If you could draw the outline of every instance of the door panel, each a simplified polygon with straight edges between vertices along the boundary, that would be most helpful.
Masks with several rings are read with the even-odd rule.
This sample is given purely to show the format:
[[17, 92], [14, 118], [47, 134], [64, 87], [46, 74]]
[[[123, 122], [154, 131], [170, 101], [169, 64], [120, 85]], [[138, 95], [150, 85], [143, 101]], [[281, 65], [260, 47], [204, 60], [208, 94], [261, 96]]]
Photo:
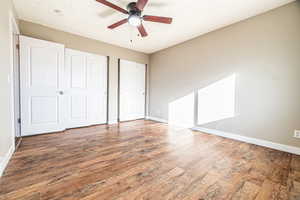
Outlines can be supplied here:
[[[58, 123], [59, 116], [58, 105], [58, 98], [56, 97], [51, 96], [49, 97], [43, 96], [45, 97], [32, 97], [31, 100], [31, 123], [34, 124], [41, 124], [54, 123]], [[44, 114], [47, 113], [46, 115]]]
[[71, 103], [71, 119], [74, 120], [87, 120], [87, 96], [83, 95], [74, 95], [70, 97]]
[[120, 121], [124, 121], [131, 120], [140, 119], [145, 117], [145, 86], [146, 68], [145, 64], [141, 64], [129, 61], [121, 60], [120, 63], [120, 111], [119, 115]]
[[86, 126], [96, 124], [101, 124], [106, 123], [107, 109], [107, 98], [106, 94], [107, 90], [107, 58], [105, 57], [74, 50], [70, 49], [65, 49], [66, 59], [66, 63], [65, 67], [67, 87], [65, 91], [65, 95], [67, 99], [69, 105], [66, 113], [67, 125], [68, 128]]
[[73, 55], [75, 56], [71, 56], [71, 61], [70, 65], [71, 69], [71, 77], [70, 75], [71, 81], [71, 88], [80, 88], [85, 89], [86, 87], [86, 80], [87, 76], [86, 71], [86, 59], [85, 55]]
[[64, 88], [63, 81], [64, 53], [64, 45], [53, 43], [23, 36], [20, 36], [20, 75], [21, 97], [21, 127], [23, 136], [59, 131], [64, 130], [64, 121], [63, 117], [64, 99], [62, 95], [58, 92]]
[[29, 68], [30, 72], [30, 81], [31, 87], [52, 87], [59, 88], [58, 77], [59, 66], [58, 61], [59, 63], [59, 55], [56, 49], [41, 47], [31, 47], [30, 50]]
[[87, 57], [87, 67], [88, 65], [87, 72], [88, 77], [87, 82], [87, 87], [89, 92], [88, 99], [88, 113], [89, 113], [88, 117], [91, 124], [107, 123], [107, 58], [100, 56], [90, 55], [88, 56]]

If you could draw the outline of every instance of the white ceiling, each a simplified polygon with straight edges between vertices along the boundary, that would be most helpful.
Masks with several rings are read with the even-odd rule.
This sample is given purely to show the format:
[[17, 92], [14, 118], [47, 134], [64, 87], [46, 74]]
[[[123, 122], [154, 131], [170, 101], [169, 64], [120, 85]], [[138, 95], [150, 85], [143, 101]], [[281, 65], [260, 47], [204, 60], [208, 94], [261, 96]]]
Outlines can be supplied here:
[[[33, 22], [57, 29], [87, 37], [134, 50], [147, 53], [152, 53], [157, 51], [174, 45], [211, 31], [231, 24], [259, 14], [291, 2], [295, 0], [197, 0], [149, 0], [149, 5], [145, 7], [143, 14], [173, 17], [173, 24], [169, 25], [149, 22], [144, 22], [144, 26], [149, 34], [145, 39], [137, 36], [138, 33], [136, 29], [127, 24], [113, 30], [107, 29], [107, 26], [126, 17], [126, 15], [115, 11], [93, 0], [13, 0], [17, 11], [18, 17], [21, 19]], [[124, 8], [131, 0], [108, 0]], [[53, 11], [57, 9], [63, 12], [58, 14]]]

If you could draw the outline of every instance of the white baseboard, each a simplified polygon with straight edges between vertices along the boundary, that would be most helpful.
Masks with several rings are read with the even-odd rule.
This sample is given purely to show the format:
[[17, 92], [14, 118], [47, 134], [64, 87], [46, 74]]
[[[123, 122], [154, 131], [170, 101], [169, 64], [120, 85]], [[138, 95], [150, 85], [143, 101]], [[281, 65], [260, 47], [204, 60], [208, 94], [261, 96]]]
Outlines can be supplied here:
[[221, 131], [213, 129], [211, 129], [200, 127], [195, 127], [191, 129], [197, 131], [198, 131], [223, 137], [248, 143], [257, 145], [274, 149], [290, 153], [298, 155], [300, 155], [300, 148], [272, 142], [260, 139], [253, 138], [239, 135], [231, 133]]
[[108, 120], [108, 125], [111, 125], [119, 123], [118, 122], [118, 120], [110, 120], [109, 122]]
[[0, 178], [3, 175], [4, 171], [7, 166], [7, 165], [13, 154], [15, 149], [13, 144], [11, 147], [4, 157], [0, 157]]
[[168, 123], [168, 121], [164, 119], [155, 117], [147, 116], [146, 119], [147, 119], [159, 122], [164, 123]]
[[[237, 134], [226, 132], [221, 131], [213, 129], [211, 129], [200, 127], [195, 127], [191, 129], [194, 130], [202, 132], [219, 136], [248, 143], [253, 144], [260, 146], [271, 148], [273, 149], [282, 151], [298, 155], [300, 155], [300, 148], [298, 147], [291, 146], [278, 143], [271, 142], [266, 140], [259, 139], [243, 136]], [[164, 123], [168, 123], [168, 121], [164, 119], [149, 116], [145, 118], [147, 119]]]

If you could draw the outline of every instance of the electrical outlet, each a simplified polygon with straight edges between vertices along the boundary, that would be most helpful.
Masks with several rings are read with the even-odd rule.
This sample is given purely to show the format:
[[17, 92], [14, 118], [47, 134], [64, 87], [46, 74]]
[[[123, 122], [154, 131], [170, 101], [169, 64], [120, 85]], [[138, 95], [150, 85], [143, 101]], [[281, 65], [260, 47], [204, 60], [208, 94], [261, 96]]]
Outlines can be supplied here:
[[300, 138], [300, 130], [295, 130], [294, 135], [295, 138]]

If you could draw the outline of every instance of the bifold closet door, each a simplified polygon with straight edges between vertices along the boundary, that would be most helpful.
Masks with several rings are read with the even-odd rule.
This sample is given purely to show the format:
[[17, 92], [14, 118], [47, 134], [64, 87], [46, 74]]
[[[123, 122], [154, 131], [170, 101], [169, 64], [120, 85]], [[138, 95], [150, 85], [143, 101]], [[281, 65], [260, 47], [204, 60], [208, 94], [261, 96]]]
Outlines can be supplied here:
[[145, 86], [146, 86], [145, 82], [146, 78], [146, 65], [124, 60], [120, 60], [119, 71], [119, 121], [126, 121], [130, 120], [141, 119], [145, 117], [145, 90], [146, 92]]
[[64, 45], [22, 36], [20, 36], [20, 79], [21, 101], [21, 136], [32, 135], [61, 131], [66, 129], [97, 124], [107, 123], [107, 57], [87, 53], [63, 48]]
[[66, 108], [66, 124], [67, 128], [71, 128], [84, 126], [98, 124], [102, 124], [107, 122], [107, 57], [91, 54], [84, 52], [69, 49], [65, 49], [65, 74], [66, 88], [64, 92], [67, 101]]
[[64, 79], [63, 75], [64, 63], [64, 45], [59, 44], [22, 36], [20, 36], [20, 80], [21, 102], [21, 134], [22, 136], [39, 134], [64, 130], [65, 126], [63, 116], [65, 104], [63, 96], [61, 92], [64, 88]]

